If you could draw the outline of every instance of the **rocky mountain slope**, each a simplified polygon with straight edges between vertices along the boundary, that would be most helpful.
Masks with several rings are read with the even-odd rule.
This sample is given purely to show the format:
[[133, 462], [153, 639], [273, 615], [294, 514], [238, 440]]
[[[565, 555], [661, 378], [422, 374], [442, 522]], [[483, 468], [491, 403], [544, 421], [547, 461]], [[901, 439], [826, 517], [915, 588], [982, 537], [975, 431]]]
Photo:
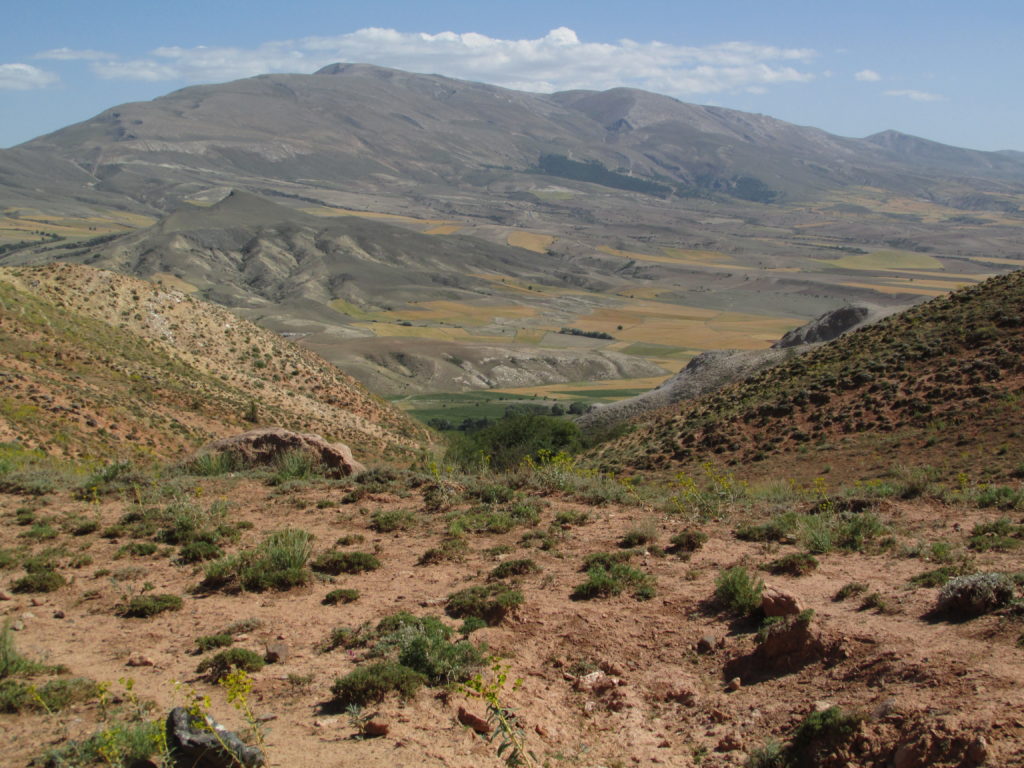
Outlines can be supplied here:
[[689, 400], [693, 400], [747, 377], [758, 371], [771, 367], [814, 348], [864, 324], [877, 320], [888, 311], [864, 306], [848, 306], [831, 311], [800, 327], [788, 332], [769, 349], [753, 350], [720, 350], [705, 352], [691, 359], [683, 369], [650, 391], [605, 405], [598, 405], [579, 418], [578, 423], [583, 430], [606, 430], [647, 413]]
[[37, 268], [0, 269], [0, 368], [3, 379], [0, 441], [15, 441], [52, 452], [91, 457], [179, 457], [207, 440], [251, 428], [255, 422], [317, 433], [349, 444], [359, 457], [397, 459], [414, 455], [427, 439], [423, 429], [319, 357], [218, 307], [149, 282], [83, 266], [58, 264]]
[[999, 479], [1020, 471], [1022, 443], [1020, 399], [1024, 386], [1024, 272], [1017, 271], [924, 303], [844, 336], [813, 351], [696, 400], [665, 411], [623, 439], [601, 449], [601, 461], [608, 468], [669, 469], [712, 459], [741, 466], [753, 474], [768, 475], [794, 463], [794, 456], [815, 457], [798, 463], [803, 471], [823, 471], [823, 466], [844, 477], [881, 473], [904, 461], [906, 452], [913, 446], [914, 464], [934, 464], [948, 474], [961, 468], [983, 466], [985, 475]]

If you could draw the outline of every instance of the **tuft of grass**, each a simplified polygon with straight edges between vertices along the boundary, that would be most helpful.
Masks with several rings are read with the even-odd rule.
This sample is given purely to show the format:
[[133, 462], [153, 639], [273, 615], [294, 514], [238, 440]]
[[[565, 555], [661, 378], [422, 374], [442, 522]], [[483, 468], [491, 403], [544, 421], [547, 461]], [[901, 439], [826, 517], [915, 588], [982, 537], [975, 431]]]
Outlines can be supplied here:
[[430, 548], [421, 555], [418, 561], [418, 565], [430, 565], [448, 561], [457, 562], [463, 561], [470, 547], [463, 537], [447, 537], [436, 547]]
[[32, 569], [24, 576], [13, 582], [11, 590], [17, 593], [46, 593], [56, 591], [67, 583], [65, 577], [59, 573], [51, 566]]
[[652, 520], [648, 520], [628, 530], [618, 542], [618, 546], [622, 548], [631, 548], [656, 544], [658, 537], [658, 531], [656, 522]]
[[501, 583], [472, 587], [450, 594], [447, 599], [446, 610], [449, 615], [456, 618], [462, 618], [474, 616], [483, 620], [492, 626], [499, 624], [507, 614], [523, 604], [524, 598], [520, 591]]
[[[633, 597], [640, 600], [651, 599], [655, 594], [655, 581], [654, 577], [630, 566], [624, 562], [615, 560], [604, 561], [590, 556], [587, 560], [592, 563], [587, 569], [587, 580], [576, 587], [571, 595], [571, 599], [580, 600], [617, 596], [628, 588], [633, 589]], [[610, 555], [619, 553], [598, 553]]]
[[807, 716], [798, 727], [791, 740], [788, 750], [789, 763], [796, 768], [809, 768], [820, 764], [825, 756], [831, 754], [854, 734], [862, 720], [861, 716], [844, 712], [840, 707], [834, 706], [822, 711], [814, 712]]
[[198, 652], [203, 653], [220, 648], [230, 647], [234, 641], [232, 634], [228, 633], [221, 633], [219, 634], [196, 637], [195, 641]]
[[673, 535], [670, 539], [671, 551], [681, 554], [689, 554], [700, 550], [708, 540], [708, 535], [702, 531], [695, 529], [687, 529]]
[[89, 700], [98, 696], [100, 689], [96, 682], [85, 678], [63, 678], [48, 681], [39, 687], [19, 680], [9, 679], [0, 680], [0, 712], [9, 713], [16, 713], [24, 711], [43, 711], [51, 713], [60, 711], [75, 703]]
[[874, 610], [883, 614], [890, 614], [898, 612], [895, 606], [888, 600], [878, 592], [872, 592], [864, 597], [859, 607], [859, 610]]
[[804, 576], [814, 571], [819, 565], [819, 560], [809, 553], [791, 553], [768, 563], [765, 567], [769, 572], [778, 575]]
[[391, 510], [376, 510], [371, 517], [371, 528], [381, 533], [392, 532], [399, 530], [405, 531], [413, 527], [417, 521], [415, 512], [407, 509], [395, 509]]
[[313, 535], [301, 529], [286, 529], [272, 532], [253, 552], [243, 554], [238, 561], [238, 580], [242, 589], [253, 591], [264, 591], [268, 589], [284, 590], [307, 583], [310, 577], [306, 564], [312, 552]]
[[265, 664], [264, 659], [258, 654], [250, 650], [241, 648], [229, 648], [201, 661], [196, 670], [197, 674], [206, 674], [212, 681], [217, 682], [226, 676], [234, 669], [239, 669], [248, 672], [259, 672]]
[[488, 578], [494, 580], [526, 575], [537, 572], [541, 569], [532, 559], [526, 558], [521, 559], [508, 560], [495, 567], [490, 573]]
[[865, 582], [849, 582], [841, 587], [833, 597], [833, 601], [840, 602], [852, 597], [863, 593], [867, 591], [869, 587]]
[[308, 451], [297, 449], [282, 453], [276, 460], [274, 464], [275, 472], [267, 481], [271, 486], [280, 486], [293, 481], [300, 481], [309, 480], [323, 476], [323, 465]]
[[125, 618], [148, 618], [167, 611], [180, 610], [182, 603], [181, 597], [170, 594], [152, 594], [150, 595], [140, 595], [132, 597], [128, 604], [119, 611], [118, 615]]
[[776, 740], [769, 740], [760, 747], [754, 748], [748, 755], [744, 764], [744, 768], [787, 768], [786, 752], [782, 743]]
[[426, 681], [425, 676], [395, 661], [382, 661], [357, 668], [342, 678], [337, 678], [331, 688], [334, 704], [339, 707], [362, 706], [381, 701], [390, 693], [396, 693], [403, 699], [411, 699]]
[[375, 570], [381, 567], [381, 563], [377, 557], [369, 553], [361, 552], [340, 552], [332, 550], [321, 554], [311, 563], [311, 567], [315, 571], [332, 575], [338, 575], [342, 573], [353, 574]]
[[961, 576], [970, 575], [975, 572], [976, 568], [970, 560], [966, 559], [918, 574], [910, 579], [910, 584], [915, 587], [941, 587], [954, 578]]
[[761, 600], [764, 584], [761, 579], [756, 579], [742, 566], [735, 566], [721, 572], [716, 578], [715, 599], [720, 605], [739, 614], [752, 615], [760, 610]]
[[28, 676], [56, 671], [54, 667], [29, 660], [16, 649], [10, 620], [6, 619], [0, 633], [0, 680], [15, 676]]
[[335, 589], [326, 594], [322, 601], [323, 605], [334, 605], [351, 603], [359, 599], [360, 593], [354, 589]]

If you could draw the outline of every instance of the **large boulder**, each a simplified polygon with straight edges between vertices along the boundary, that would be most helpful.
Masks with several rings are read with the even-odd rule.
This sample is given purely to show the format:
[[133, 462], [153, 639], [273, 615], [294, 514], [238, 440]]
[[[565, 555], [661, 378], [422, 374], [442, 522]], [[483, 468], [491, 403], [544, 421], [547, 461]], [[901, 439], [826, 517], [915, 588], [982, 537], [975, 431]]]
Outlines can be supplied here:
[[347, 476], [365, 471], [365, 466], [356, 460], [348, 446], [341, 443], [330, 443], [318, 435], [299, 433], [275, 427], [257, 429], [211, 442], [201, 448], [199, 455], [229, 453], [236, 456], [247, 465], [259, 465], [272, 464], [284, 454], [294, 451], [307, 452], [331, 474], [338, 476]]
[[176, 706], [169, 714], [166, 723], [167, 744], [175, 768], [256, 768], [265, 764], [264, 755], [259, 748], [245, 745], [234, 733], [225, 729], [207, 715], [204, 722], [196, 724], [187, 709]]

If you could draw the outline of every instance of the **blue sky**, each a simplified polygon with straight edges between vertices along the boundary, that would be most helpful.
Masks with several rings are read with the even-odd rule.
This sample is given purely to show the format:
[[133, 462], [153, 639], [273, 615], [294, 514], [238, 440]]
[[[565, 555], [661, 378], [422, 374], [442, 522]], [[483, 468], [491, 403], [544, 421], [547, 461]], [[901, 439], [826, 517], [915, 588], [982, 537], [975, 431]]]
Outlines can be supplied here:
[[762, 113], [847, 136], [863, 136], [890, 128], [951, 144], [980, 149], [1024, 149], [1024, 104], [1020, 98], [1024, 63], [1024, 4], [1017, 0], [867, 0], [840, 3], [829, 0], [671, 0], [545, 0], [430, 0], [267, 2], [263, 0], [133, 0], [38, 0], [7, 5], [0, 31], [0, 147], [7, 147], [86, 118], [122, 102], [150, 99], [189, 84], [219, 82], [266, 72], [310, 72], [333, 61], [361, 61], [538, 91], [629, 85], [668, 94], [684, 100]]

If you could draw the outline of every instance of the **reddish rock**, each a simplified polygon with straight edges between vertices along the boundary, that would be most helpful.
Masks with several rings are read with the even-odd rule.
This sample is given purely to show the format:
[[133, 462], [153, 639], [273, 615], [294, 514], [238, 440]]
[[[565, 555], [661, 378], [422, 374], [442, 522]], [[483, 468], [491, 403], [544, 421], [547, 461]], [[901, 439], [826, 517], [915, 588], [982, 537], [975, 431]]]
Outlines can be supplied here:
[[363, 732], [366, 736], [373, 737], [379, 737], [386, 736], [389, 732], [390, 726], [387, 721], [380, 719], [370, 719], [363, 727]]
[[129, 655], [127, 662], [127, 666], [132, 667], [150, 667], [155, 666], [154, 662], [148, 657], [140, 653], [136, 652]]
[[762, 596], [761, 608], [766, 617], [772, 617], [794, 615], [800, 614], [805, 608], [801, 602], [796, 596], [773, 587], [765, 587]]
[[304, 451], [320, 462], [329, 473], [338, 476], [346, 476], [365, 471], [365, 466], [355, 460], [348, 446], [340, 443], [329, 443], [318, 435], [297, 433], [280, 428], [261, 428], [211, 442], [201, 448], [198, 455], [228, 453], [236, 455], [247, 465], [260, 465], [271, 464], [284, 454], [293, 451]]
[[489, 734], [491, 729], [490, 725], [486, 720], [467, 710], [464, 706], [460, 706], [458, 710], [458, 720], [461, 724], [470, 728], [479, 734], [484, 735]]

